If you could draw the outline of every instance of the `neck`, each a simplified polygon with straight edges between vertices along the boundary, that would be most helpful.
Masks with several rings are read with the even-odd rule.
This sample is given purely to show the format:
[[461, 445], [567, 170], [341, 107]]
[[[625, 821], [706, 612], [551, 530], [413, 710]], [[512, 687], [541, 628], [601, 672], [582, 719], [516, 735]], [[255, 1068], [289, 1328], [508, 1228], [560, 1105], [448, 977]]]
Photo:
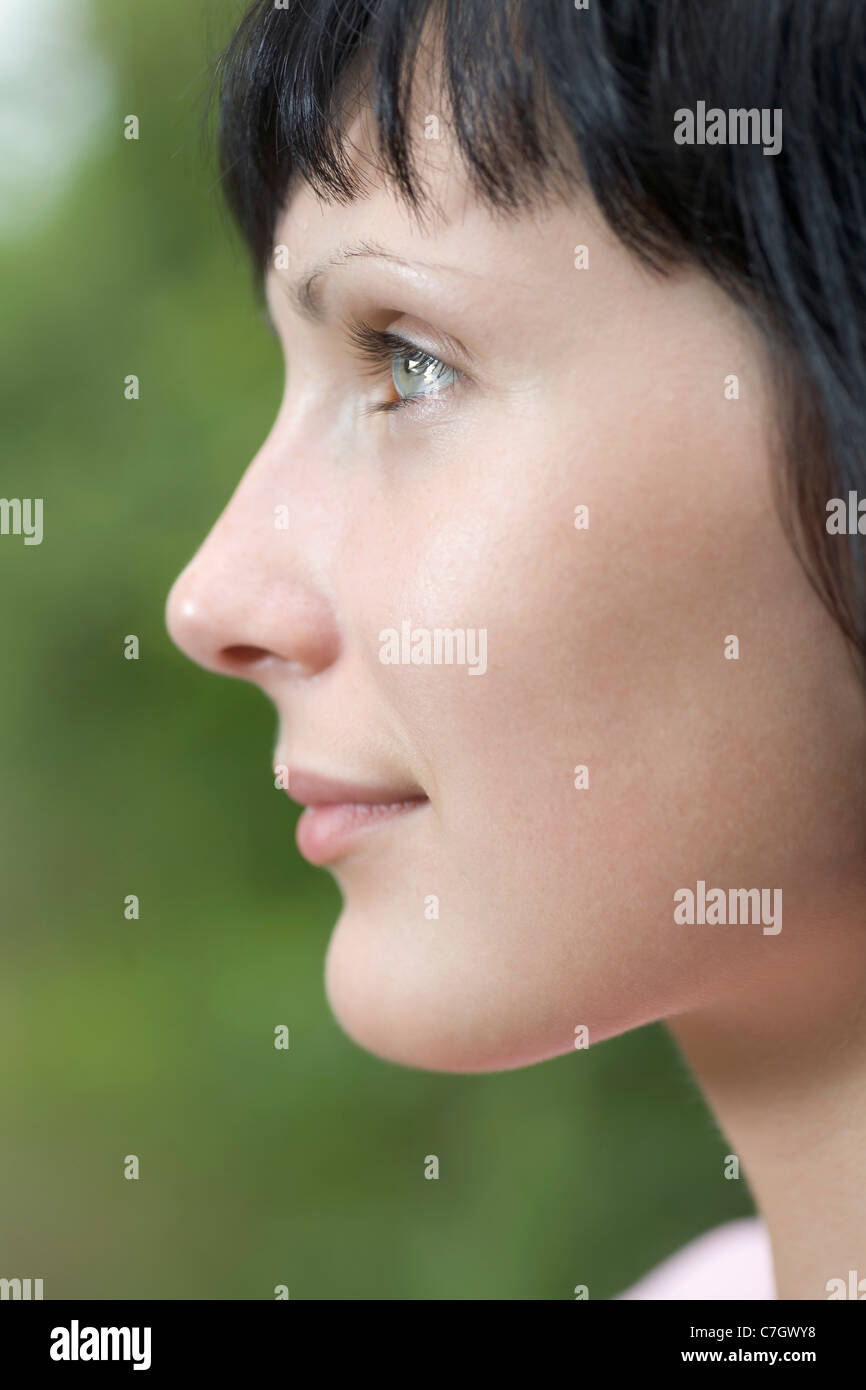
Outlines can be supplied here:
[[669, 1020], [670, 1029], [691, 1066], [740, 1163], [770, 1235], [778, 1299], [866, 1298], [866, 924], [861, 886], [854, 900], [814, 921], [810, 930], [792, 933], [770, 972], [734, 997]]

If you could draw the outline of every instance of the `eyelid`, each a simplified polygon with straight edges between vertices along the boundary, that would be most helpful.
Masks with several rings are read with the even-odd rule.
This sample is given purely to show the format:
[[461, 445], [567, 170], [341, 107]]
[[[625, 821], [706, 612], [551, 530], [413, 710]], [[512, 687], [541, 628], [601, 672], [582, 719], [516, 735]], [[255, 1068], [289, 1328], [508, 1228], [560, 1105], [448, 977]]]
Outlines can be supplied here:
[[389, 331], [377, 329], [365, 321], [345, 323], [346, 333], [350, 343], [371, 374], [378, 374], [395, 354], [411, 346], [407, 341]]
[[350, 322], [345, 325], [348, 338], [360, 357], [368, 363], [371, 373], [379, 372], [399, 353], [409, 351], [422, 353], [452, 370], [458, 378], [465, 375], [462, 369], [438, 351], [413, 338], [395, 331], [377, 329], [365, 321]]

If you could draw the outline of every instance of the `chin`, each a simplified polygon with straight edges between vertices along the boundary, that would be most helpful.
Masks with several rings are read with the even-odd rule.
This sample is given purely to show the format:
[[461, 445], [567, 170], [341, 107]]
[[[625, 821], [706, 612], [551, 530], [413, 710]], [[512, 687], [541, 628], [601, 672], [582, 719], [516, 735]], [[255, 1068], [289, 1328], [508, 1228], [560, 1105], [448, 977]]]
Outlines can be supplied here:
[[360, 1047], [381, 1059], [407, 1067], [446, 1073], [481, 1073], [517, 1069], [566, 1052], [573, 1046], [570, 1023], [553, 1021], [548, 1011], [538, 1018], [524, 992], [525, 975], [519, 983], [501, 978], [501, 964], [491, 970], [467, 951], [461, 964], [450, 950], [438, 954], [412, 952], [409, 926], [375, 924], [344, 909], [333, 931], [325, 962], [325, 987], [328, 1003], [342, 1031]]

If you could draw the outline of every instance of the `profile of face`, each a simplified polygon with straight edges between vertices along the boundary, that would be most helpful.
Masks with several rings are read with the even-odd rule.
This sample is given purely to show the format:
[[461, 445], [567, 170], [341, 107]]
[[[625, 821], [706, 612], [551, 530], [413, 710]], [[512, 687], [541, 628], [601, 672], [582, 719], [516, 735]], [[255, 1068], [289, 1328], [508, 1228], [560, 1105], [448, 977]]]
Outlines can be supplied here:
[[[419, 144], [418, 161], [437, 211], [417, 217], [383, 176], [351, 204], [327, 203], [302, 181], [293, 185], [276, 232], [267, 303], [287, 360], [284, 396], [272, 428], [221, 516], [171, 591], [166, 617], [172, 639], [202, 667], [257, 683], [279, 711], [275, 766], [289, 768], [289, 793], [316, 804], [300, 817], [300, 848], [334, 874], [344, 901], [326, 956], [326, 995], [343, 1030], [371, 1053], [411, 1066], [454, 1072], [517, 1068], [573, 1049], [578, 1028], [594, 1042], [657, 1019], [766, 999], [795, 1018], [831, 959], [843, 981], [846, 929], [840, 904], [863, 855], [864, 698], [843, 639], [794, 554], [776, 509], [777, 415], [764, 341], [730, 299], [696, 267], [654, 272], [620, 243], [587, 196], [497, 217], [471, 193], [446, 134]], [[711, 888], [782, 890], [778, 922], [718, 925], [677, 921], [676, 893]], [[353, 138], [364, 159], [363, 120]]]

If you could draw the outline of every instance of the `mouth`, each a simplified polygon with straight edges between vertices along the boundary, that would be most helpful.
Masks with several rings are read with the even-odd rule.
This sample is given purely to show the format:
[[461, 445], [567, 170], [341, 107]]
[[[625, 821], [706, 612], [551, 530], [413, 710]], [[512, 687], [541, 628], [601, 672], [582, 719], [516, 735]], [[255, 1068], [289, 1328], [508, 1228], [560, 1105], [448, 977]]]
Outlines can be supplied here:
[[296, 842], [299, 852], [313, 865], [327, 865], [342, 857], [364, 838], [429, 803], [428, 797], [416, 788], [400, 787], [372, 787], [320, 777], [302, 772], [289, 771], [288, 796], [305, 807], [296, 827]]

